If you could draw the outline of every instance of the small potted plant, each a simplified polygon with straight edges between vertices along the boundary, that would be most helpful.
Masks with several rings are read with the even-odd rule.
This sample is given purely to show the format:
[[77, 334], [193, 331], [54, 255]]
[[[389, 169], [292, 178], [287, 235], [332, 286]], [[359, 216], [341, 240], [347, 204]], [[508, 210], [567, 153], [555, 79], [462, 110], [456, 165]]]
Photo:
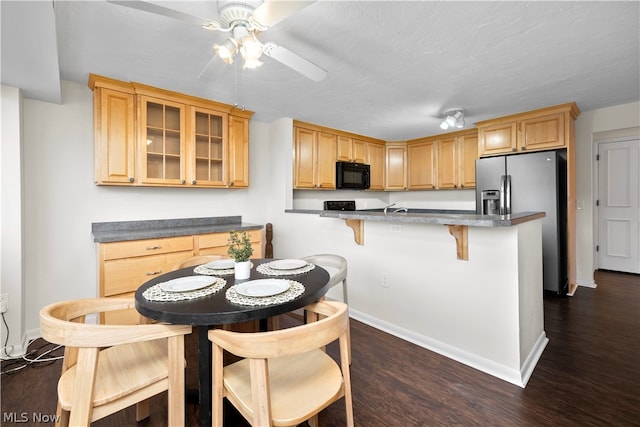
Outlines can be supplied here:
[[235, 279], [248, 279], [250, 276], [250, 270], [251, 264], [249, 260], [250, 257], [253, 253], [253, 251], [249, 237], [245, 231], [239, 232], [231, 229], [228, 241], [229, 245], [227, 252], [229, 256], [235, 260]]

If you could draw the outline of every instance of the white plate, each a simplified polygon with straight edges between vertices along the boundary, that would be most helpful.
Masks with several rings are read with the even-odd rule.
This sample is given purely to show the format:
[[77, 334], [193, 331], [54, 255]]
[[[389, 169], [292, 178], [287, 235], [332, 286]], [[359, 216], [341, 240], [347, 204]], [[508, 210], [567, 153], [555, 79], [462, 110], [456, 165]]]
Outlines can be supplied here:
[[258, 297], [263, 297], [276, 295], [288, 290], [290, 286], [288, 280], [278, 279], [259, 279], [246, 282], [236, 285], [235, 289], [237, 293], [245, 296]]
[[235, 264], [233, 259], [219, 259], [221, 260], [217, 260], [204, 264], [204, 267], [211, 269], [217, 270], [232, 269], [234, 268]]
[[161, 289], [167, 292], [185, 292], [197, 290], [211, 285], [217, 280], [215, 277], [203, 276], [186, 276], [167, 281], [160, 284]]
[[272, 261], [269, 265], [270, 268], [278, 270], [289, 270], [294, 269], [301, 268], [307, 265], [307, 263], [305, 260], [295, 259], [284, 259], [280, 260]]

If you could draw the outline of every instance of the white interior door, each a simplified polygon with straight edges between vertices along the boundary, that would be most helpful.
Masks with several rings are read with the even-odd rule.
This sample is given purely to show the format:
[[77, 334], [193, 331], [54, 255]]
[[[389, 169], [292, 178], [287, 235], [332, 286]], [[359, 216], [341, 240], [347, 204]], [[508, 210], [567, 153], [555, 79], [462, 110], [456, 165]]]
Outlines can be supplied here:
[[599, 157], [598, 166], [598, 249], [597, 256], [598, 268], [633, 273], [640, 273], [640, 208], [639, 201], [640, 185], [639, 180], [640, 148], [640, 139], [630, 141], [604, 142], [597, 145]]

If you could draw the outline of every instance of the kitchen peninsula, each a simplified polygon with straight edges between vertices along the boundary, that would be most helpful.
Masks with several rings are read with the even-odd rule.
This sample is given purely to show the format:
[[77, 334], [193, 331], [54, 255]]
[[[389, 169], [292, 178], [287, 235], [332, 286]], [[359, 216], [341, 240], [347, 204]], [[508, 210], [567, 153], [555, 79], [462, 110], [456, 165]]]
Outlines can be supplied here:
[[[405, 338], [451, 358], [520, 386], [525, 386], [548, 341], [544, 328], [543, 307], [541, 219], [546, 215], [541, 212], [526, 212], [509, 215], [477, 215], [469, 213], [452, 213], [409, 209], [408, 212], [354, 211], [320, 211], [319, 217], [342, 219], [353, 229], [356, 242], [364, 247], [364, 222], [368, 223], [374, 245], [386, 223], [401, 225], [414, 237], [415, 244], [410, 247], [389, 247], [395, 257], [418, 260], [422, 277], [418, 278], [407, 273], [401, 274], [404, 297], [401, 306], [385, 307], [386, 311], [395, 309], [419, 313], [429, 319], [428, 324], [418, 326], [426, 332], [412, 337], [410, 332]], [[416, 327], [411, 325], [403, 325], [408, 329]], [[366, 314], [362, 320], [367, 322]]]

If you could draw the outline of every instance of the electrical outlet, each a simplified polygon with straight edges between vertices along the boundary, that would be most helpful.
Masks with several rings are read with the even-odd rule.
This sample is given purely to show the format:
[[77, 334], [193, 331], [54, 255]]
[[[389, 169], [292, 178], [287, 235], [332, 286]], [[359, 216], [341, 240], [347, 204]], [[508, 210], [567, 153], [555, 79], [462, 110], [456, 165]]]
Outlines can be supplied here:
[[402, 232], [402, 225], [398, 224], [392, 224], [390, 227], [390, 231], [393, 232]]
[[5, 313], [8, 309], [8, 294], [6, 293], [2, 293], [4, 294], [0, 294], [0, 313]]
[[389, 288], [390, 286], [390, 278], [388, 273], [383, 273], [382, 276], [383, 279], [382, 283], [382, 287], [385, 288]]

